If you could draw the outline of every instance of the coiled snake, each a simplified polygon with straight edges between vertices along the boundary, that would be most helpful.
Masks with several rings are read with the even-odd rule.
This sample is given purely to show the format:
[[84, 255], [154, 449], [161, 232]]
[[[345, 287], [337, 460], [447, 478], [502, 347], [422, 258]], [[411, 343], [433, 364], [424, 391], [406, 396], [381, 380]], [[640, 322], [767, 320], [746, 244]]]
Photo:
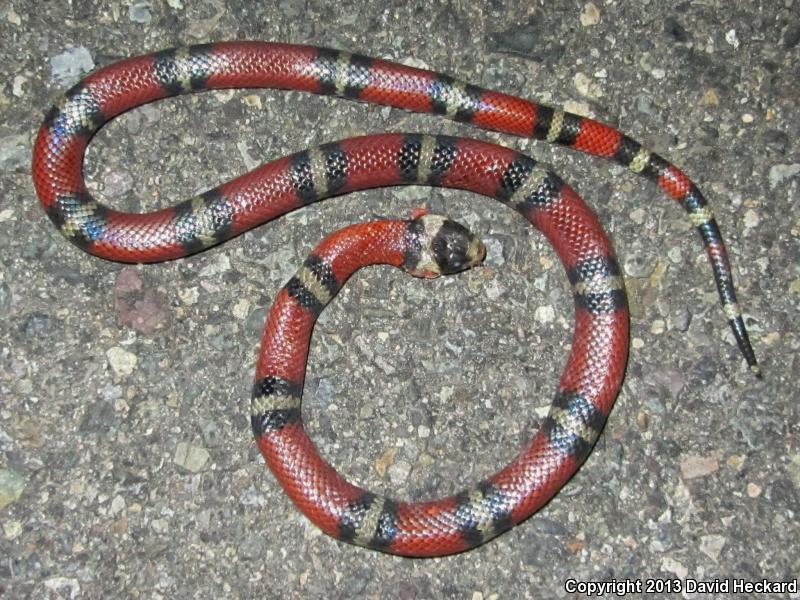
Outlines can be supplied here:
[[213, 88], [268, 87], [335, 95], [421, 112], [432, 112], [486, 129], [540, 139], [610, 159], [651, 180], [686, 209], [703, 240], [726, 317], [748, 366], [756, 375], [760, 373], [736, 299], [726, 248], [706, 200], [689, 178], [675, 166], [608, 125], [421, 69], [325, 48], [256, 42], [225, 42], [164, 51], [116, 62], [85, 77], [49, 112], [34, 144], [33, 179], [40, 202], [55, 225], [70, 241], [95, 256], [122, 262], [150, 262], [174, 259], [212, 246], [294, 209], [331, 196], [374, 187], [411, 184], [460, 188], [495, 198], [521, 213], [550, 240], [564, 265], [574, 294], [576, 323], [571, 351], [549, 413], [540, 431], [508, 466], [461, 494], [431, 502], [403, 503], [380, 497], [346, 482], [321, 458], [303, 429], [299, 408], [310, 332], [316, 316], [356, 267], [367, 262], [393, 263], [421, 276], [467, 267], [479, 260], [483, 247], [462, 228], [438, 216], [420, 215], [410, 221], [369, 223], [346, 229], [322, 243], [280, 293], [266, 324], [253, 387], [251, 424], [259, 446], [276, 477], [297, 506], [324, 531], [340, 539], [392, 553], [413, 556], [437, 556], [465, 550], [483, 542], [523, 520], [553, 496], [575, 472], [595, 443], [620, 387], [627, 359], [628, 311], [621, 273], [610, 243], [591, 210], [558, 176], [511, 149], [470, 139], [416, 134], [382, 134], [342, 140], [281, 158], [175, 206], [144, 214], [123, 213], [106, 207], [90, 196], [83, 178], [84, 152], [93, 134], [107, 121], [130, 108], [170, 96]]

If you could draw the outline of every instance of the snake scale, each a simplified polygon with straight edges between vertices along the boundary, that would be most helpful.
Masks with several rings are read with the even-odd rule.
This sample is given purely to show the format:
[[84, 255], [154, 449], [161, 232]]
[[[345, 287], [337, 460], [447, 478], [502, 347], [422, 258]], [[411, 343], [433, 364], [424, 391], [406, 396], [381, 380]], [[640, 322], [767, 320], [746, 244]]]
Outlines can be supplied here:
[[725, 245], [707, 202], [693, 182], [674, 165], [608, 125], [502, 93], [481, 88], [438, 73], [332, 49], [265, 42], [222, 42], [161, 51], [112, 63], [85, 77], [48, 113], [35, 141], [32, 170], [39, 201], [54, 224], [69, 240], [92, 255], [121, 262], [152, 262], [174, 259], [208, 248], [294, 209], [328, 197], [369, 188], [410, 184], [457, 188], [489, 196], [518, 211], [545, 235], [557, 252], [572, 286], [576, 318], [572, 347], [548, 415], [541, 428], [510, 464], [464, 492], [435, 501], [408, 503], [381, 497], [345, 481], [320, 455], [302, 427], [300, 405], [310, 333], [317, 316], [358, 266], [379, 262], [402, 267], [416, 275], [431, 276], [467, 268], [482, 258], [483, 247], [467, 230], [443, 217], [421, 214], [410, 220], [356, 224], [323, 240], [279, 294], [266, 322], [252, 393], [251, 425], [258, 445], [275, 476], [299, 509], [324, 531], [338, 539], [404, 556], [439, 556], [469, 549], [503, 532], [531, 515], [561, 488], [590, 453], [620, 388], [627, 360], [629, 315], [621, 272], [609, 240], [590, 208], [557, 175], [512, 149], [472, 139], [411, 133], [388, 133], [341, 140], [283, 157], [175, 206], [143, 214], [124, 213], [104, 206], [89, 193], [83, 177], [84, 152], [94, 133], [109, 120], [129, 109], [163, 98], [208, 89], [254, 87], [289, 89], [337, 96], [419, 112], [434, 113], [485, 129], [540, 139], [614, 161], [652, 181], [685, 208], [703, 241], [725, 315], [747, 365], [759, 377], [760, 372], [737, 301]]

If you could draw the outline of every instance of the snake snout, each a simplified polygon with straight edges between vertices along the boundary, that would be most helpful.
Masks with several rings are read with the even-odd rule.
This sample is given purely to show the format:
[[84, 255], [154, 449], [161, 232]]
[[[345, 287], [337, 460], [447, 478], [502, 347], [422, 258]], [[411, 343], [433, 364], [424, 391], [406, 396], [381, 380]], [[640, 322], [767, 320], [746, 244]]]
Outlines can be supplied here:
[[465, 270], [481, 263], [486, 255], [486, 248], [480, 239], [463, 225], [447, 217], [439, 215], [427, 214], [415, 219], [416, 229], [419, 235], [420, 259], [417, 266], [432, 276], [452, 274]]

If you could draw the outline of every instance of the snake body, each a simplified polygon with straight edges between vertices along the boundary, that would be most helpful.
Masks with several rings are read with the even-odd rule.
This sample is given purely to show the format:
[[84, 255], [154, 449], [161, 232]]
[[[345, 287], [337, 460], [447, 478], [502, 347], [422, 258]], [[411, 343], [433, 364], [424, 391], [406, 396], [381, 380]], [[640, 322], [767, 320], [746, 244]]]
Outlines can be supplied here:
[[[686, 209], [705, 246], [724, 311], [746, 363], [756, 375], [760, 373], [736, 299], [727, 253], [714, 217], [700, 191], [681, 170], [630, 138], [602, 123], [456, 80], [446, 75], [326, 48], [257, 42], [225, 42], [170, 50], [123, 60], [99, 69], [74, 86], [48, 114], [33, 147], [33, 181], [42, 206], [58, 229], [72, 242], [95, 256], [123, 262], [151, 262], [173, 259], [202, 250], [311, 202], [352, 191], [391, 185], [422, 184], [464, 189], [493, 197], [521, 213], [549, 239], [567, 270], [575, 301], [576, 326], [571, 351], [548, 417], [541, 430], [510, 465], [467, 492], [434, 502], [404, 504], [381, 498], [347, 483], [317, 455], [309, 439], [303, 438], [298, 406], [308, 348], [300, 342], [279, 351], [263, 341], [254, 388], [252, 425], [258, 444], [277, 477], [297, 505], [325, 531], [341, 539], [395, 553], [416, 556], [442, 555], [467, 549], [490, 538], [530, 515], [568, 480], [588, 454], [607, 417], [620, 386], [627, 358], [628, 312], [620, 270], [612, 248], [594, 214], [559, 177], [530, 158], [507, 148], [464, 138], [410, 134], [380, 134], [332, 142], [279, 159], [173, 207], [143, 214], [124, 213], [104, 206], [90, 195], [83, 178], [84, 152], [92, 136], [105, 122], [133, 107], [170, 96], [213, 88], [266, 87], [330, 94], [421, 112], [431, 112], [487, 129], [545, 140], [616, 161], [652, 181]], [[310, 332], [314, 314], [335, 292], [343, 277], [329, 260], [309, 260], [285, 289], [284, 310], [267, 320], [267, 335], [283, 324]]]

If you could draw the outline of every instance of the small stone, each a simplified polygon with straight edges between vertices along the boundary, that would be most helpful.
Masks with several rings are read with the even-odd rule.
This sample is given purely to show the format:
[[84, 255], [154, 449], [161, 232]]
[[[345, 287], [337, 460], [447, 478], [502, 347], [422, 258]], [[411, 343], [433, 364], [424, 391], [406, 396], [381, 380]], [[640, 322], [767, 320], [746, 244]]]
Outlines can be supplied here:
[[151, 522], [151, 526], [154, 531], [161, 534], [166, 533], [169, 529], [169, 525], [167, 519], [156, 519]]
[[505, 259], [503, 255], [503, 247], [501, 242], [497, 238], [491, 237], [487, 237], [481, 241], [483, 241], [487, 251], [485, 262], [492, 265], [499, 266], [503, 265], [505, 263]]
[[278, 7], [283, 14], [290, 19], [294, 19], [303, 15], [306, 9], [305, 4], [305, 0], [282, 0], [278, 3]]
[[733, 468], [737, 470], [737, 471], [741, 469], [744, 464], [745, 460], [744, 456], [738, 455], [732, 455], [726, 460], [726, 464]]
[[6, 14], [6, 18], [7, 22], [11, 24], [16, 26], [20, 26], [22, 22], [21, 18], [18, 13], [16, 13], [13, 7], [9, 4]]
[[760, 222], [760, 218], [758, 213], [752, 209], [748, 209], [745, 213], [744, 219], [744, 223], [746, 228], [753, 228], [758, 226]]
[[20, 474], [8, 469], [0, 469], [0, 510], [19, 499], [24, 491], [26, 481]]
[[22, 173], [28, 171], [30, 158], [30, 150], [28, 136], [23, 134], [18, 134], [0, 138], [0, 171]]
[[397, 448], [391, 447], [386, 450], [383, 453], [374, 463], [374, 467], [377, 473], [382, 477], [387, 473], [387, 471], [392, 465], [397, 452]]
[[727, 31], [725, 35], [725, 39], [727, 43], [733, 47], [734, 49], [738, 49], [740, 43], [738, 39], [737, 34], [735, 29], [730, 29], [732, 30]]
[[588, 117], [592, 116], [591, 109], [589, 104], [585, 102], [581, 102], [573, 100], [566, 100], [563, 105], [564, 110], [579, 116]]
[[762, 492], [762, 487], [754, 483], [751, 482], [746, 485], [746, 492], [749, 498], [756, 498], [760, 496]]
[[244, 506], [249, 506], [257, 508], [262, 508], [267, 505], [267, 500], [263, 492], [257, 489], [255, 486], [251, 485], [240, 498], [240, 503]]
[[263, 108], [262, 102], [260, 96], [256, 94], [251, 94], [241, 98], [245, 105], [252, 108], [259, 109]]
[[685, 579], [688, 574], [688, 569], [680, 562], [670, 557], [666, 557], [662, 560], [661, 567], [662, 570], [674, 574], [680, 579]]
[[710, 456], [688, 455], [682, 459], [680, 466], [682, 477], [686, 480], [695, 478], [704, 477], [717, 471], [719, 467], [717, 459]]
[[533, 317], [540, 323], [550, 323], [554, 321], [555, 317], [555, 312], [552, 306], [546, 305], [537, 307]]
[[600, 21], [600, 13], [597, 7], [593, 3], [589, 2], [584, 6], [579, 18], [582, 26], [587, 27], [597, 25]]
[[183, 10], [184, 6], [181, 0], [166, 0], [169, 7], [174, 9], [177, 10]]
[[51, 73], [52, 78], [61, 86], [73, 83], [84, 74], [92, 70], [95, 65], [89, 50], [82, 46], [75, 46], [68, 49], [50, 59]]
[[743, 113], [741, 117], [742, 122], [746, 124], [750, 124], [754, 122], [755, 118], [753, 114], [751, 113]]
[[195, 473], [200, 472], [204, 467], [210, 458], [210, 454], [205, 448], [186, 442], [181, 442], [177, 445], [173, 461], [174, 463], [190, 472]]
[[484, 287], [486, 295], [490, 300], [496, 300], [500, 298], [506, 291], [505, 287], [499, 284], [498, 280], [492, 280]]
[[578, 92], [582, 95], [594, 99], [599, 98], [604, 95], [603, 91], [600, 85], [595, 82], [589, 77], [583, 73], [578, 72], [573, 78], [573, 84]]
[[24, 85], [28, 82], [27, 78], [21, 75], [16, 75], [12, 82], [12, 93], [15, 97], [20, 98], [25, 94]]
[[649, 428], [649, 418], [647, 413], [643, 412], [639, 412], [636, 417], [636, 423], [640, 430], [645, 431]]
[[115, 346], [107, 350], [106, 356], [112, 369], [119, 375], [127, 376], [131, 374], [136, 367], [138, 360], [136, 355], [119, 346]]
[[650, 329], [651, 333], [657, 335], [662, 334], [665, 330], [665, 323], [662, 319], [657, 319], [652, 322]]
[[417, 429], [418, 437], [422, 438], [426, 438], [430, 437], [431, 432], [430, 428], [424, 425], [419, 425]]
[[116, 495], [113, 499], [111, 503], [109, 511], [111, 515], [116, 515], [120, 513], [125, 507], [125, 500], [121, 495]]
[[133, 176], [127, 171], [110, 171], [103, 179], [103, 183], [104, 193], [113, 198], [121, 198], [133, 188], [134, 184]]
[[650, 276], [653, 272], [655, 268], [654, 258], [651, 252], [644, 251], [635, 255], [629, 253], [624, 262], [624, 271], [627, 276], [635, 278], [645, 278]]
[[152, 19], [152, 17], [149, 4], [145, 2], [137, 2], [129, 6], [128, 14], [129, 20], [135, 23], [144, 24], [149, 23]]
[[653, 78], [657, 80], [661, 80], [665, 78], [666, 77], [666, 73], [665, 69], [661, 68], [653, 68], [650, 73]]
[[411, 471], [411, 466], [408, 462], [400, 460], [391, 465], [388, 470], [389, 480], [395, 485], [400, 485], [405, 483]]
[[199, 272], [202, 277], [206, 277], [215, 276], [230, 271], [231, 267], [230, 260], [226, 254], [218, 254], [214, 259], [214, 260], [207, 265]]
[[3, 532], [6, 539], [12, 540], [16, 538], [21, 534], [23, 529], [21, 521], [13, 520], [8, 520], [3, 523]]
[[72, 600], [76, 598], [82, 597], [80, 583], [76, 578], [56, 577], [52, 577], [44, 580], [44, 587], [51, 593], [46, 595], [61, 598], [68, 598]]
[[718, 94], [716, 90], [711, 88], [704, 92], [703, 96], [701, 97], [700, 104], [704, 106], [719, 106], [719, 99]]
[[178, 291], [178, 296], [185, 305], [190, 306], [196, 304], [199, 298], [199, 291], [196, 286], [189, 288], [185, 288]]
[[779, 164], [773, 165], [770, 169], [769, 176], [770, 188], [774, 189], [784, 181], [793, 177], [800, 173], [800, 163], [793, 163], [791, 164]]
[[713, 535], [709, 535], [701, 536], [699, 549], [702, 552], [712, 560], [716, 562], [727, 540], [724, 536], [711, 534]]
[[689, 325], [691, 321], [691, 314], [685, 306], [675, 309], [670, 316], [670, 320], [672, 328], [680, 332], [684, 332], [688, 330]]
[[232, 312], [235, 317], [240, 320], [244, 320], [249, 314], [251, 309], [251, 305], [250, 301], [246, 298], [240, 298], [233, 306]]

